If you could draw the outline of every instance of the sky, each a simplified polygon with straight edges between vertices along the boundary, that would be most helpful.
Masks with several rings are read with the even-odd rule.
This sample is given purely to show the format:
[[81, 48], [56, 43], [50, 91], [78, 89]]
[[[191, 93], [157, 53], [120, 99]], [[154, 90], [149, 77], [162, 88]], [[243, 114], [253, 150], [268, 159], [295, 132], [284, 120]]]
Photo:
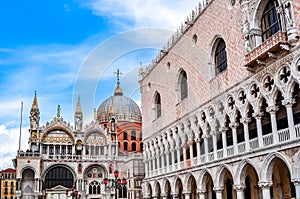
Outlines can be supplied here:
[[116, 85], [116, 78], [114, 73], [119, 67], [122, 73], [121, 86], [125, 95], [132, 98], [140, 105], [139, 79], [138, 72], [141, 63], [144, 67], [152, 61], [171, 35], [180, 25], [199, 2], [195, 0], [128, 0], [124, 1], [118, 0], [20, 0], [1, 1], [0, 12], [0, 147], [0, 170], [13, 166], [11, 161], [17, 154], [20, 130], [21, 112], [21, 101], [23, 105], [21, 135], [21, 149], [25, 151], [28, 147], [28, 134], [30, 110], [32, 104], [35, 91], [37, 92], [38, 103], [40, 111], [40, 126], [53, 119], [57, 112], [57, 106], [61, 105], [61, 115], [65, 121], [73, 123], [73, 115], [78, 95], [81, 99], [85, 123], [91, 120], [93, 109], [98, 107], [103, 100], [111, 96]]

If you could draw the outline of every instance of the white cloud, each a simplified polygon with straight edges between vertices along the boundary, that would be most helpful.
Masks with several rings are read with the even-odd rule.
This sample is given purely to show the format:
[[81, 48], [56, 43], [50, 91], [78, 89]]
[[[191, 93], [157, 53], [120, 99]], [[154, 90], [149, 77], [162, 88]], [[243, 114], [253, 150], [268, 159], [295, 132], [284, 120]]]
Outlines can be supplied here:
[[85, 5], [92, 9], [93, 13], [100, 16], [105, 16], [113, 20], [119, 20], [114, 18], [117, 17], [123, 18], [132, 22], [135, 27], [157, 27], [170, 28], [174, 29], [178, 27], [180, 23], [184, 21], [189, 13], [198, 5], [199, 0], [180, 1], [168, 0], [160, 1], [162, 0], [150, 0], [146, 1], [140, 0], [128, 0], [124, 1], [116, 0], [93, 0], [85, 4]]
[[[16, 121], [11, 121], [8, 123], [4, 124], [0, 124], [0, 137], [1, 135], [0, 144], [0, 160], [1, 158], [0, 165], [0, 170], [10, 167], [13, 167], [12, 163], [12, 159], [16, 158], [18, 147], [19, 149], [19, 139], [20, 129], [18, 128], [11, 127], [13, 128], [11, 128], [9, 123], [16, 123]], [[21, 130], [22, 134], [22, 138], [21, 147], [22, 150], [26, 150], [28, 148], [27, 144], [28, 138], [28, 132], [27, 128], [22, 128]]]

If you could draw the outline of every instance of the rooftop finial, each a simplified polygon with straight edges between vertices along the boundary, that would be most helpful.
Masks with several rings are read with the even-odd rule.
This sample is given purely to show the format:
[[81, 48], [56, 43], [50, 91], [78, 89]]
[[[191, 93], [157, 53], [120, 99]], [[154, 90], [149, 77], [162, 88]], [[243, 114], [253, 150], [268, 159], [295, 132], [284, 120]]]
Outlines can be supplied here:
[[123, 73], [120, 72], [119, 67], [115, 73], [117, 77], [117, 83], [119, 86], [120, 82], [120, 80], [119, 82], [120, 78], [120, 77]]
[[120, 87], [120, 78], [121, 74], [124, 74], [120, 72], [119, 67], [116, 72], [113, 74], [116, 74], [117, 78], [117, 86], [114, 92], [115, 97], [117, 95], [121, 95], [122, 97], [123, 93], [123, 92], [121, 88]]
[[57, 117], [60, 118], [60, 114], [61, 110], [60, 105], [58, 105], [57, 112]]

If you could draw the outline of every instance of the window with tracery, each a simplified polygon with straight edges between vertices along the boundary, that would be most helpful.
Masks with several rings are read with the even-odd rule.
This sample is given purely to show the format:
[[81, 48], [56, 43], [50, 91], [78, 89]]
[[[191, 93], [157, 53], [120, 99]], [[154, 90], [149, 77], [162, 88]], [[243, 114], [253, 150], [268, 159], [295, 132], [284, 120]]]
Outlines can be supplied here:
[[261, 21], [262, 36], [262, 40], [265, 41], [270, 37], [276, 33], [280, 30], [280, 25], [278, 15], [276, 10], [277, 2], [276, 0], [269, 0], [263, 12], [262, 18]]
[[222, 72], [227, 69], [227, 58], [226, 45], [224, 40], [223, 39], [219, 39], [215, 52], [215, 60], [216, 74], [218, 74]]
[[101, 194], [101, 184], [99, 182], [95, 181], [94, 181], [90, 183], [89, 186], [89, 194]]
[[180, 73], [179, 78], [179, 88], [180, 96], [180, 100], [182, 100], [188, 96], [188, 89], [187, 78], [187, 74], [183, 69]]

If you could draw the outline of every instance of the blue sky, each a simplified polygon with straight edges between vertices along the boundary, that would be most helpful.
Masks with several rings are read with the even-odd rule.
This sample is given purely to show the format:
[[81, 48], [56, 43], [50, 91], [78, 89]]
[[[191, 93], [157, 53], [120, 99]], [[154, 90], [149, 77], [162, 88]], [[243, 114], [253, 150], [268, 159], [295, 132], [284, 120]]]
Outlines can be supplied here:
[[[62, 117], [67, 121], [73, 122], [73, 102], [79, 94], [83, 98], [85, 121], [90, 120], [89, 113], [93, 107], [97, 108], [103, 100], [111, 96], [116, 84], [116, 79], [113, 73], [119, 67], [123, 73], [121, 84], [125, 94], [140, 103], [138, 76], [139, 63], [146, 65], [153, 59], [161, 47], [166, 43], [170, 33], [175, 30], [198, 3], [196, 0], [183, 1], [179, 0], [149, 0], [145, 1], [137, 0], [45, 0], [41, 1], [27, 0], [18, 1], [11, 0], [1, 2], [0, 11], [0, 111], [0, 169], [12, 166], [11, 159], [15, 157], [18, 146], [21, 101], [24, 103], [22, 134], [22, 149], [27, 150], [29, 114], [35, 90], [37, 91], [39, 107], [41, 114], [40, 126], [52, 119], [56, 115], [57, 105], [60, 104]], [[97, 86], [92, 86], [88, 93], [83, 93], [82, 85], [91, 81]], [[94, 101], [90, 101], [84, 95], [92, 97]], [[152, 30], [158, 30], [158, 34], [153, 33]]]

